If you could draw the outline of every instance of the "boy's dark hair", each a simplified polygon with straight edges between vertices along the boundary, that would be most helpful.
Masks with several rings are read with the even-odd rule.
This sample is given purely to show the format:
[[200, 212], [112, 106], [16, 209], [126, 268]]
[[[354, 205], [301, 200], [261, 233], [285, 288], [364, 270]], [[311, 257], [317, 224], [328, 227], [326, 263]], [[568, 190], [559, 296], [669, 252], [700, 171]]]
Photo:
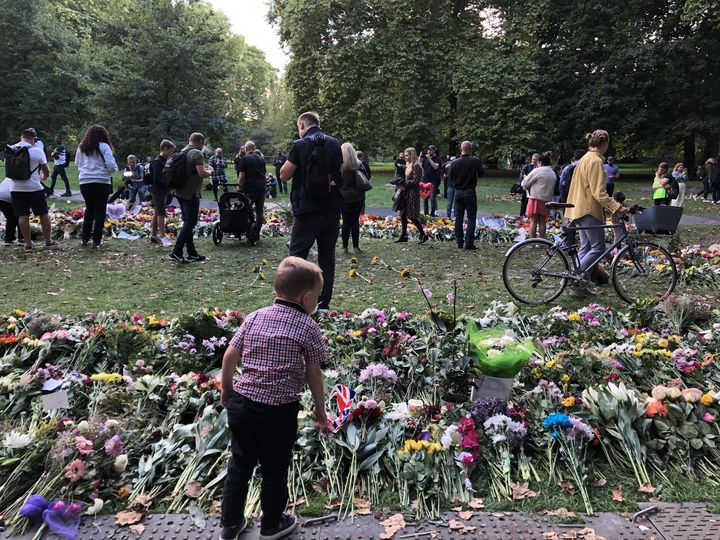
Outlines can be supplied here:
[[551, 160], [552, 154], [549, 152], [543, 152], [539, 157], [539, 161], [541, 165], [545, 166], [549, 166], [551, 164]]
[[298, 257], [291, 256], [284, 259], [278, 267], [274, 282], [274, 288], [277, 295], [289, 299], [297, 299], [315, 287], [321, 282], [322, 276], [322, 270], [316, 265]]
[[618, 191], [613, 194], [613, 198], [616, 202], [623, 203], [626, 199], [625, 195], [622, 191]]

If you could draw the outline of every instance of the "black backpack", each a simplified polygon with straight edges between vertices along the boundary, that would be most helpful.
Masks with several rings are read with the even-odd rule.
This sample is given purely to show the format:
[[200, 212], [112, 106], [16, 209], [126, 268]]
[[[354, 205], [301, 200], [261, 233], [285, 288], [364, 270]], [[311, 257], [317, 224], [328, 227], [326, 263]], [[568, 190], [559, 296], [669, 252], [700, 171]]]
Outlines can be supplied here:
[[304, 185], [307, 196], [312, 199], [326, 199], [330, 197], [333, 192], [333, 188], [337, 186], [336, 178], [338, 171], [330, 149], [326, 145], [324, 136], [313, 140], [308, 140], [308, 143], [312, 145], [312, 151], [306, 161], [304, 169]]
[[5, 163], [5, 176], [13, 180], [20, 181], [29, 180], [34, 172], [38, 170], [40, 165], [31, 171], [30, 165], [29, 146], [17, 146], [5, 145], [4, 153]]
[[669, 178], [669, 183], [666, 188], [666, 193], [668, 198], [672, 199], [676, 199], [679, 195], [679, 185], [676, 179], [672, 177]]
[[187, 157], [188, 151], [184, 150], [169, 157], [162, 170], [161, 183], [166, 189], [181, 189], [186, 185], [188, 180], [187, 165]]

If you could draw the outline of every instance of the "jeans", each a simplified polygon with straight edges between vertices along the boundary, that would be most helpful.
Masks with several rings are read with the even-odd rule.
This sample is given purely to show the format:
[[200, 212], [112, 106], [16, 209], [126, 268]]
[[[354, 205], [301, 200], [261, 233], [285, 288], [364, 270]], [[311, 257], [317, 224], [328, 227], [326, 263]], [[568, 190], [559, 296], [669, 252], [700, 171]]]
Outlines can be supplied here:
[[99, 246], [102, 239], [106, 217], [106, 212], [108, 197], [111, 191], [111, 187], [109, 184], [97, 183], [88, 183], [80, 185], [80, 190], [85, 202], [85, 209], [82, 232], [82, 241], [84, 244], [88, 243], [91, 237], [95, 246]]
[[317, 241], [318, 264], [322, 271], [324, 283], [319, 300], [319, 308], [328, 310], [332, 295], [335, 273], [335, 248], [339, 232], [340, 210], [333, 210], [325, 212], [310, 212], [294, 216], [289, 249], [289, 255], [306, 259], [313, 244]]
[[146, 195], [147, 187], [145, 184], [137, 183], [132, 182], [129, 186], [129, 203], [133, 205], [137, 194], [139, 197], [139, 205], [146, 201]]
[[68, 193], [70, 192], [70, 186], [68, 178], [66, 172], [67, 164], [58, 165], [56, 164], [53, 168], [51, 175], [51, 181], [50, 190], [53, 191], [56, 184], [58, 173], [65, 184], [65, 192]]
[[525, 216], [528, 202], [528, 198], [527, 191], [523, 191], [521, 198], [520, 216]]
[[264, 213], [265, 191], [261, 190], [250, 190], [245, 192], [248, 197], [253, 203], [255, 210], [255, 222], [260, 226], [262, 226], [264, 219]]
[[703, 178], [702, 181], [702, 189], [698, 194], [698, 195], [702, 195], [704, 199], [707, 199], [707, 197], [712, 191], [710, 183], [708, 178]]
[[[5, 243], [13, 243], [18, 238], [22, 239], [22, 235], [19, 228], [19, 221], [17, 216], [15, 216], [13, 209], [12, 204], [8, 202], [0, 200], [0, 211], [5, 217], [6, 221], [4, 239]], [[17, 236], [15, 235], [17, 230]]]
[[456, 189], [452, 186], [448, 186], [446, 195], [447, 199], [447, 217], [451, 219], [453, 212], [454, 201]]
[[[579, 262], [577, 270], [580, 272], [586, 272], [591, 270], [590, 265], [596, 262], [596, 260], [605, 250], [605, 229], [597, 228], [599, 229], [579, 230], [580, 244], [577, 254]], [[573, 226], [599, 226], [604, 224], [591, 215], [587, 215], [573, 221]]]
[[[469, 248], [474, 246], [476, 221], [477, 219], [477, 197], [474, 189], [470, 189], [466, 190], [456, 189], [454, 197], [455, 215], [455, 234], [457, 245], [460, 247], [464, 246]], [[464, 216], [467, 211], [467, 231], [463, 235]]]
[[720, 185], [717, 185], [713, 186], [713, 202], [717, 203], [720, 202]]
[[188, 256], [197, 256], [198, 253], [195, 247], [193, 237], [194, 233], [194, 229], [198, 222], [200, 203], [200, 198], [185, 199], [178, 198], [182, 215], [182, 226], [177, 236], [176, 243], [172, 252], [179, 257], [183, 257], [183, 252], [186, 247]]
[[615, 187], [614, 183], [607, 183], [606, 186], [606, 190], [609, 197], [612, 197], [614, 192], [614, 187]]
[[[432, 216], [436, 216], [437, 206], [437, 196], [439, 192], [440, 183], [435, 184], [433, 181], [433, 188], [431, 196], [428, 198], [424, 199], [424, 212], [426, 216], [428, 213]], [[428, 212], [428, 204], [430, 200], [430, 212]]]
[[276, 175], [275, 175], [277, 182], [278, 188], [280, 193], [284, 193], [282, 192], [288, 193], [288, 190], [287, 181], [282, 181], [280, 178], [280, 169], [276, 167]]
[[348, 248], [349, 239], [352, 234], [352, 239], [353, 247], [358, 248], [359, 246], [359, 219], [365, 202], [361, 200], [355, 203], [345, 203], [341, 209], [342, 221], [342, 243], [344, 248]]
[[237, 393], [233, 393], [227, 406], [228, 422], [231, 433], [231, 455], [224, 484], [221, 511], [221, 526], [236, 526], [242, 522], [248, 493], [248, 489], [256, 464], [260, 463], [261, 487], [262, 528], [267, 529], [276, 527], [287, 504], [288, 496], [287, 482], [293, 447], [297, 436], [297, 416], [300, 404], [296, 402], [275, 406], [255, 402]]

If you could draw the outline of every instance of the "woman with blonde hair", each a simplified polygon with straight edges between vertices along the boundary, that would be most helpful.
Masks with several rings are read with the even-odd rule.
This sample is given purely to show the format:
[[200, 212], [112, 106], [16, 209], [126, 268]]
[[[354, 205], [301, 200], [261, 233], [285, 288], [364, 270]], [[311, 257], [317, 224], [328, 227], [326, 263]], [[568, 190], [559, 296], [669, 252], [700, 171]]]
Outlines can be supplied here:
[[683, 206], [686, 189], [686, 182], [688, 179], [688, 173], [687, 169], [682, 162], [678, 162], [674, 167], [672, 174], [672, 178], [678, 183], [678, 194], [675, 199], [671, 200], [671, 206], [681, 207]]
[[423, 173], [422, 167], [419, 160], [415, 148], [409, 147], [404, 152], [404, 158], [406, 163], [405, 172], [405, 178], [400, 180], [397, 184], [398, 189], [395, 198], [395, 203], [393, 209], [401, 212], [401, 224], [402, 228], [400, 237], [395, 243], [408, 242], [407, 230], [408, 220], [412, 222], [418, 230], [420, 237], [420, 244], [425, 243], [429, 238], [424, 232], [422, 225], [419, 218], [420, 214], [420, 203], [419, 186]]
[[[603, 166], [605, 153], [609, 146], [609, 134], [603, 130], [597, 130], [586, 136], [589, 151], [576, 163], [567, 199], [574, 207], [566, 209], [565, 217], [572, 221], [573, 225], [581, 227], [598, 227], [603, 225], [605, 220], [603, 210], [606, 209], [612, 213], [621, 216], [628, 214], [628, 209], [607, 195], [606, 178]], [[584, 273], [592, 271], [591, 265], [605, 250], [605, 230], [601, 228], [590, 228], [578, 231], [581, 244], [577, 254], [578, 262], [577, 272]], [[593, 292], [586, 288], [573, 287], [569, 290], [575, 297], [589, 297]]]
[[342, 225], [341, 235], [344, 252], [348, 252], [349, 237], [352, 236], [353, 249], [357, 253], [362, 253], [359, 244], [359, 219], [365, 204], [365, 191], [360, 188], [357, 179], [357, 171], [362, 169], [362, 164], [358, 157], [357, 153], [351, 143], [346, 142], [341, 145], [341, 149], [343, 162], [341, 166], [342, 180], [339, 190], [343, 200], [341, 205]]
[[656, 171], [652, 186], [653, 194], [653, 200], [654, 206], [668, 206], [671, 200], [667, 192], [667, 188], [670, 184], [670, 180], [668, 177], [668, 164], [665, 162], [660, 162]]

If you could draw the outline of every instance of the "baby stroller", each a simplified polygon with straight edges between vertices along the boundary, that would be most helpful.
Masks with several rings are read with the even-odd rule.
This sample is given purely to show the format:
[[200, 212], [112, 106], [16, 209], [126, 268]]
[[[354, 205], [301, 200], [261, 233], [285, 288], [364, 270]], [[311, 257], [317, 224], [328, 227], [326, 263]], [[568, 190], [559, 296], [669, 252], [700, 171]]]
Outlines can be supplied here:
[[253, 203], [244, 192], [228, 192], [227, 187], [224, 185], [224, 193], [220, 196], [218, 203], [220, 220], [214, 225], [212, 232], [212, 237], [213, 243], [217, 246], [221, 245], [224, 234], [227, 234], [239, 239], [245, 234], [250, 245], [253, 246], [257, 244], [260, 238], [260, 232], [261, 224], [255, 223]]

